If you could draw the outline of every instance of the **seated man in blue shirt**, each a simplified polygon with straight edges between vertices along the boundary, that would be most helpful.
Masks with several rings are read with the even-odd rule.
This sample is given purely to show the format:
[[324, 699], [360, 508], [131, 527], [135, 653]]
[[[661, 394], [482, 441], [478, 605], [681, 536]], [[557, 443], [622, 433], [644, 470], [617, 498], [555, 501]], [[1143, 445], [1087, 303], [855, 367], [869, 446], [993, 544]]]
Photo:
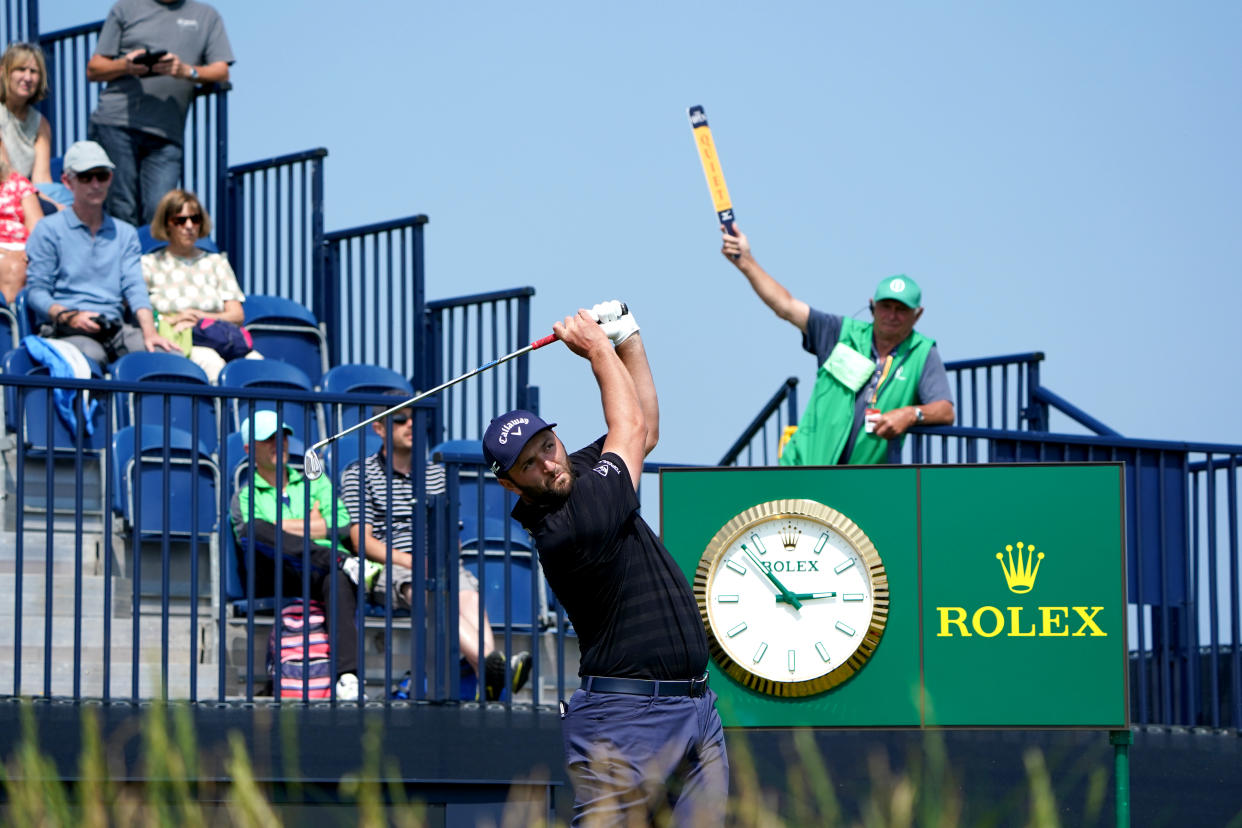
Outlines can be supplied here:
[[[171, 342], [158, 335], [141, 268], [141, 250], [135, 228], [102, 212], [115, 166], [96, 142], [82, 141], [73, 144], [64, 155], [62, 181], [75, 194], [72, 207], [40, 220], [27, 241], [27, 300], [43, 324], [41, 336], [63, 339], [77, 346], [85, 355], [105, 366], [129, 351], [177, 350]], [[122, 321], [126, 302], [138, 325]]]

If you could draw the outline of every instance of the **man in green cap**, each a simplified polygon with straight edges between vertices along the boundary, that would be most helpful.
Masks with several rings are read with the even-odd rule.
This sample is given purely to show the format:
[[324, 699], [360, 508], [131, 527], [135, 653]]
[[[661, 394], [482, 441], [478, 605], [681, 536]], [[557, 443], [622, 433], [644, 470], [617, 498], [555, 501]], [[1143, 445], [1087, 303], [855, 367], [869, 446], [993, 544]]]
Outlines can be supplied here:
[[735, 223], [732, 236], [724, 228], [722, 253], [745, 275], [754, 291], [775, 313], [803, 332], [803, 349], [816, 355], [819, 366], [816, 383], [796, 432], [781, 451], [780, 465], [876, 464], [886, 462], [891, 439], [900, 440], [911, 426], [953, 424], [955, 415], [946, 372], [934, 341], [913, 330], [923, 312], [920, 287], [905, 274], [882, 279], [870, 304], [873, 322], [864, 322], [823, 312], [794, 297], [761, 267], [753, 257], [748, 240]]

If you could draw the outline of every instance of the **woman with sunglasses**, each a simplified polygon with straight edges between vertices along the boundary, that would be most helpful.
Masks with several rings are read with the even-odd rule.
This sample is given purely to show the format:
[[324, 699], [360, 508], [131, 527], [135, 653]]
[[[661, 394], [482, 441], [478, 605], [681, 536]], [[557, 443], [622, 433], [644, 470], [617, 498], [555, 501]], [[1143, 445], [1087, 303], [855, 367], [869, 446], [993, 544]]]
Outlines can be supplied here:
[[[160, 331], [176, 341], [183, 340], [187, 357], [204, 369], [210, 382], [215, 382], [226, 361], [216, 349], [206, 345], [192, 344], [192, 332], [208, 319], [207, 326], [220, 321], [236, 329], [244, 322], [243, 303], [245, 298], [226, 256], [220, 253], [209, 253], [197, 247], [198, 241], [211, 233], [211, 223], [206, 211], [194, 194], [181, 189], [174, 189], [166, 193], [157, 205], [150, 229], [154, 238], [168, 243], [166, 247], [142, 256], [142, 268], [152, 306], [157, 313]], [[262, 358], [257, 352], [249, 351], [246, 358]]]

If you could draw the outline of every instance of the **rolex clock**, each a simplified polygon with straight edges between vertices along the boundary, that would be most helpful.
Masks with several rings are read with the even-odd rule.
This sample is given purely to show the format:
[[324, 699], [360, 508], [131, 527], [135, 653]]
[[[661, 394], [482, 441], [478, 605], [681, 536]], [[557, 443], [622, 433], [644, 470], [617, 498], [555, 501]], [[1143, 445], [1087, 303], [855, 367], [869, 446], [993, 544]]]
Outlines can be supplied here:
[[822, 692], [840, 684], [862, 669], [877, 647], [884, 631], [889, 605], [888, 581], [881, 558], [866, 534], [848, 516], [818, 502], [806, 499], [785, 499], [761, 503], [738, 514], [719, 530], [704, 552], [697, 567], [694, 589], [714, 658], [726, 674], [756, 692], [778, 697], [802, 697]]

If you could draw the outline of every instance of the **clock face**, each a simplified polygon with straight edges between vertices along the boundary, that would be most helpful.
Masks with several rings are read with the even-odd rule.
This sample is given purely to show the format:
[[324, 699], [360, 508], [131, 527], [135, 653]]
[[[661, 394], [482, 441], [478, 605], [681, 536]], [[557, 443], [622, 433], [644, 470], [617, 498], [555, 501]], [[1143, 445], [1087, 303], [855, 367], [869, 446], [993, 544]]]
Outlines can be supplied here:
[[700, 559], [694, 587], [714, 658], [728, 675], [753, 690], [775, 696], [796, 697], [822, 692], [843, 682], [862, 668], [879, 643], [887, 618], [889, 600], [887, 576], [876, 549], [861, 529], [842, 513], [809, 499], [788, 499], [759, 504], [734, 517], [715, 536]]

